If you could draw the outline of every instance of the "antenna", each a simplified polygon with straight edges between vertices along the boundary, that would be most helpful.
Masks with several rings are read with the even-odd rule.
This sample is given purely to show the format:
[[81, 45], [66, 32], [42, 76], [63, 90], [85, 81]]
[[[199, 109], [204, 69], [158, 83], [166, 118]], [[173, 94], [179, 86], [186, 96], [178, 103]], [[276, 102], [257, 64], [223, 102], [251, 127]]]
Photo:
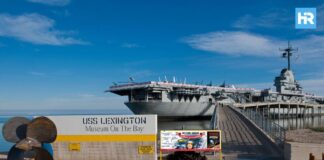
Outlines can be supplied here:
[[281, 49], [279, 48], [280, 51], [284, 51], [282, 54], [282, 58], [287, 58], [288, 62], [288, 70], [292, 69], [291, 68], [291, 66], [290, 57], [292, 56], [293, 52], [298, 51], [298, 48], [292, 48], [291, 44], [290, 46], [290, 41], [288, 41], [288, 47], [284, 49]]
[[135, 79], [133, 77], [129, 77], [129, 81], [132, 82], [134, 82]]
[[173, 78], [173, 83], [176, 83], [176, 79], [174, 75]]
[[165, 78], [165, 82], [168, 82], [166, 75], [163, 77]]
[[135, 79], [134, 78], [130, 76], [129, 78], [128, 76], [128, 81], [127, 82], [123, 81], [119, 82], [113, 82], [114, 85], [117, 85], [119, 83], [126, 84], [135, 83]]
[[221, 83], [220, 87], [226, 87], [226, 84], [225, 79], [222, 84]]
[[295, 58], [296, 62], [300, 57], [300, 54], [298, 54]]

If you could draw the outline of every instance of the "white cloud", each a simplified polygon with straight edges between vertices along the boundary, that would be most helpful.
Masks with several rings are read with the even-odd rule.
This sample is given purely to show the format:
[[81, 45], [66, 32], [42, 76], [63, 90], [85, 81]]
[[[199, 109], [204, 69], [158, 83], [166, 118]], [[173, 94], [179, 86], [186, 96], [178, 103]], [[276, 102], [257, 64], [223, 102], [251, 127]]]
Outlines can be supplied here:
[[50, 12], [58, 16], [64, 17], [68, 17], [72, 14], [68, 11], [70, 10], [65, 9], [63, 10], [53, 10]]
[[65, 6], [69, 4], [70, 2], [70, 0], [28, 0], [29, 2], [38, 3], [49, 5], [56, 6]]
[[192, 47], [196, 49], [212, 52], [227, 54], [232, 55], [245, 55], [264, 56], [268, 56], [278, 50], [278, 47], [286, 43], [280, 41], [273, 38], [255, 34], [244, 32], [235, 32], [221, 31], [219, 32], [214, 32], [203, 34], [194, 35], [186, 38], [183, 40], [187, 43]]
[[54, 28], [55, 21], [44, 16], [37, 14], [25, 14], [17, 16], [6, 14], [0, 14], [0, 36], [7, 37], [15, 38], [22, 41], [29, 42], [34, 44], [51, 45], [57, 45], [57, 46], [77, 44], [87, 44], [87, 42], [74, 38], [70, 36], [71, 32], [67, 31], [61, 31]]
[[139, 48], [140, 46], [140, 45], [133, 43], [125, 43], [121, 45], [121, 47], [126, 48]]
[[[302, 39], [298, 39], [291, 42], [299, 49], [299, 53], [301, 54], [302, 58], [306, 58], [306, 60], [318, 60], [323, 61], [321, 58], [324, 58], [324, 46], [323, 48], [324, 40], [324, 36], [312, 35], [306, 38]], [[309, 61], [311, 62], [313, 61]]]
[[321, 4], [318, 8], [317, 6], [317, 27], [315, 31], [324, 31], [324, 4], [322, 6]]
[[[194, 35], [184, 38], [184, 42], [188, 44], [193, 48], [200, 50], [222, 54], [235, 55], [265, 56], [277, 56], [280, 54], [277, 48], [283, 48], [287, 46], [287, 41], [278, 39], [272, 37], [245, 32], [235, 31], [222, 31], [218, 32], [214, 32], [203, 34]], [[311, 35], [304, 38], [292, 40], [292, 45], [299, 48], [299, 53], [302, 57], [304, 62], [315, 62], [309, 60], [322, 61], [322, 58], [324, 58], [324, 47], [321, 46], [324, 44], [324, 36]]]
[[289, 15], [290, 12], [286, 11], [288, 10], [281, 9], [272, 9], [257, 15], [248, 14], [244, 15], [234, 22], [233, 27], [235, 28], [244, 29], [263, 28], [276, 28], [289, 27], [293, 26], [294, 22], [293, 21], [293, 14]]
[[317, 95], [324, 96], [324, 78], [319, 78], [321, 79], [313, 79], [301, 80], [300, 82], [302, 86], [305, 91], [311, 93], [315, 93]]
[[32, 71], [28, 73], [34, 76], [45, 76], [46, 74], [41, 72], [33, 71]]
[[[247, 30], [259, 28], [272, 29], [295, 29], [294, 26], [295, 14], [293, 11], [285, 9], [271, 9], [259, 14], [246, 14], [241, 17], [236, 21], [233, 23], [232, 27], [240, 29], [247, 29]], [[324, 30], [324, 4], [323, 4], [316, 7], [317, 9], [317, 28], [314, 30], [300, 30], [305, 33], [314, 32], [323, 32]]]

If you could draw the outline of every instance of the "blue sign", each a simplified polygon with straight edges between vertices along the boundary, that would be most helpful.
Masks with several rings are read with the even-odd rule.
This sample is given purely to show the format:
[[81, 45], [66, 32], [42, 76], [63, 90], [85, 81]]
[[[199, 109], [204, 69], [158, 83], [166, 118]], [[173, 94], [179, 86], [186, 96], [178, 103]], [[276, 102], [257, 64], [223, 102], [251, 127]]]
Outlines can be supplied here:
[[295, 28], [298, 29], [316, 29], [316, 8], [296, 8], [295, 11]]

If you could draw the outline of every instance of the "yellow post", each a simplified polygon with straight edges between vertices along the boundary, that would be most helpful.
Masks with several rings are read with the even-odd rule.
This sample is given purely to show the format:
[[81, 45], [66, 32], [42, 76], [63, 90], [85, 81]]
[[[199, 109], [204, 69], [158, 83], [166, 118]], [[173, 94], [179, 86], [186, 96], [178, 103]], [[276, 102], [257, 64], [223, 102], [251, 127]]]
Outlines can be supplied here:
[[219, 153], [220, 157], [219, 155], [219, 160], [223, 160], [222, 154], [222, 150], [221, 149]]
[[311, 153], [309, 155], [309, 160], [315, 160], [315, 156]]
[[160, 149], [159, 147], [160, 151], [160, 160], [162, 160], [162, 150], [161, 147], [162, 145], [161, 142], [162, 144], [161, 140], [162, 138], [161, 137], [162, 133], [161, 132], [163, 132], [163, 130], [161, 130], [160, 133]]
[[160, 149], [160, 160], [162, 160], [162, 151]]

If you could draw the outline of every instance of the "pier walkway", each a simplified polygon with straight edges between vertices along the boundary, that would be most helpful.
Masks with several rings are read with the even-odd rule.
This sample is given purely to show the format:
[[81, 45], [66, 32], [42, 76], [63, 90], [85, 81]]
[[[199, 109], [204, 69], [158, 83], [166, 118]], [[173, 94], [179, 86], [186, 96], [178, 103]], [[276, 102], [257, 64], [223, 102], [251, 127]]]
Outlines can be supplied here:
[[226, 160], [231, 159], [239, 159], [250, 160], [258, 159], [263, 160], [261, 159], [268, 160], [277, 160], [282, 159], [280, 151], [276, 147], [269, 139], [262, 134], [260, 132], [256, 127], [241, 115], [228, 106], [219, 106], [218, 112], [218, 123], [219, 127], [222, 131], [222, 142], [223, 154]]

